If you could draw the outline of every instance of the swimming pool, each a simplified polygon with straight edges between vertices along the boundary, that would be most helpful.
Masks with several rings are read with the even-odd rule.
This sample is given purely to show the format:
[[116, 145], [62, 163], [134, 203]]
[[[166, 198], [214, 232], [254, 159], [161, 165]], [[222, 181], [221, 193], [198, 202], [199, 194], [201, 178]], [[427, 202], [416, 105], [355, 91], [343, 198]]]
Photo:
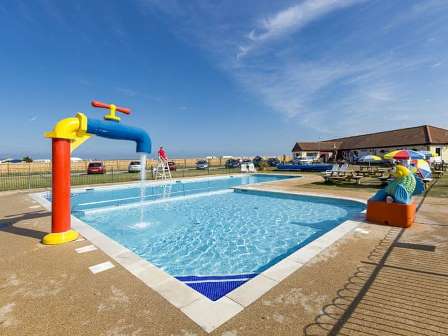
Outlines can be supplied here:
[[[142, 194], [141, 184], [134, 184], [126, 186], [114, 187], [104, 187], [79, 189], [74, 191], [71, 198], [73, 212], [115, 206], [119, 206], [136, 203], [143, 201], [152, 201], [164, 198], [190, 195], [195, 194], [226, 189], [242, 185], [276, 181], [292, 178], [298, 176], [257, 174], [250, 175], [228, 176], [223, 176], [195, 179], [159, 182], [154, 182], [145, 183], [145, 187]], [[47, 199], [50, 199], [50, 195], [47, 195]]]
[[[345, 221], [354, 217], [364, 210], [365, 206], [359, 202], [318, 197], [254, 191], [228, 189], [229, 185], [265, 182], [269, 176], [254, 176], [223, 179], [212, 181], [195, 181], [193, 185], [188, 186], [186, 196], [161, 199], [160, 192], [148, 194], [153, 201], [140, 206], [122, 207], [110, 207], [110, 203], [106, 201], [106, 208], [99, 209], [97, 205], [74, 214], [80, 219], [166, 272], [213, 301], [217, 300], [299, 249], [323, 235]], [[118, 193], [131, 190], [102, 190], [94, 199], [107, 199], [103, 193]], [[83, 202], [90, 201], [87, 197]]]

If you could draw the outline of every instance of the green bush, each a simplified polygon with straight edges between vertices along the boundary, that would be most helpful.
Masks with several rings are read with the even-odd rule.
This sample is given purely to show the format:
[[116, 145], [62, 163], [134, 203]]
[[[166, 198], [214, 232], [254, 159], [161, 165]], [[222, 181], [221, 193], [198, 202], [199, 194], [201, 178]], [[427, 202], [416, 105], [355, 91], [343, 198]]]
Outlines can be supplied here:
[[269, 165], [265, 160], [261, 160], [258, 164], [258, 169], [262, 171], [268, 168], [269, 166]]

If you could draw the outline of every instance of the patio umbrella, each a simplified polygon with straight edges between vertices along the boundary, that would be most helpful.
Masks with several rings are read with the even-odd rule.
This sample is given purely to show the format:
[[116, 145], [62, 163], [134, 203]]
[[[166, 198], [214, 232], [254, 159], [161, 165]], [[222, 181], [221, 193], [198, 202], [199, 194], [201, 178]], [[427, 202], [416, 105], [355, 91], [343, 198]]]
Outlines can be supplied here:
[[435, 157], [439, 156], [436, 152], [432, 151], [420, 151], [418, 152], [424, 155], [426, 159], [429, 159], [431, 157]]
[[419, 152], [411, 150], [395, 150], [384, 155], [385, 160], [386, 159], [403, 160], [412, 160], [425, 159], [425, 155]]
[[382, 159], [382, 158], [378, 156], [374, 155], [367, 155], [362, 157], [358, 160], [362, 162], [366, 162], [381, 161]]
[[412, 160], [411, 163], [411, 171], [416, 174], [422, 178], [430, 178], [432, 175], [431, 169], [429, 164], [426, 160], [420, 159], [416, 160]]
[[370, 167], [370, 163], [376, 161], [381, 161], [382, 159], [381, 157], [374, 155], [367, 155], [362, 157], [357, 161], [362, 162], [368, 162]]

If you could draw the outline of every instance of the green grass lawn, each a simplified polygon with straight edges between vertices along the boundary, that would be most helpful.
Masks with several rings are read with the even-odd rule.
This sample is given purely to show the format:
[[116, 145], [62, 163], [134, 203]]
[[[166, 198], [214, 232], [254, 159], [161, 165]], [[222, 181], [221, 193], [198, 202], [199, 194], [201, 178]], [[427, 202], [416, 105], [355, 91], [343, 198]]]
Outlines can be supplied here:
[[432, 197], [439, 197], [448, 198], [448, 173], [444, 173], [446, 174], [442, 177], [436, 180], [431, 186], [428, 191], [427, 196]]

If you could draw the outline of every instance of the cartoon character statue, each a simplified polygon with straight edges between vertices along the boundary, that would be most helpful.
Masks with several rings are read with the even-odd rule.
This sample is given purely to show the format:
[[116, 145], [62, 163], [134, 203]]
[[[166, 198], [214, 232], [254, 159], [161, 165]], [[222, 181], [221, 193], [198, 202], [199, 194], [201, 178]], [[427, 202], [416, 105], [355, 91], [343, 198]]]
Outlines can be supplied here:
[[415, 175], [407, 168], [401, 164], [397, 164], [393, 169], [391, 174], [395, 176], [395, 179], [388, 184], [384, 189], [378, 191], [370, 200], [377, 201], [383, 201], [399, 203], [404, 204], [409, 204], [413, 195], [421, 192], [421, 181], [417, 179]]

